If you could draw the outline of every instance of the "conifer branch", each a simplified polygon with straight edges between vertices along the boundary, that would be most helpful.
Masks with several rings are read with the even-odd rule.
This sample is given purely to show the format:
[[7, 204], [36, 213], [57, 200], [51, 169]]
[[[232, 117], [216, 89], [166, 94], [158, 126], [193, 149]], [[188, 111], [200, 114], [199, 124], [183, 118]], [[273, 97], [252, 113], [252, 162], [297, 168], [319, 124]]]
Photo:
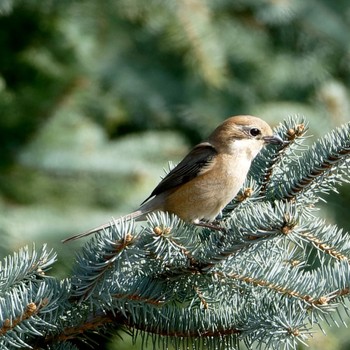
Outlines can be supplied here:
[[83, 323], [79, 325], [71, 327], [64, 328], [61, 333], [57, 335], [51, 336], [50, 335], [46, 337], [44, 342], [49, 344], [53, 341], [59, 342], [64, 341], [75, 339], [85, 333], [96, 331], [101, 328], [114, 324], [121, 324], [122, 318], [124, 321], [124, 317], [121, 316], [121, 314], [116, 315], [108, 314], [95, 315], [90, 317]]
[[189, 331], [180, 331], [176, 330], [170, 331], [164, 329], [164, 330], [154, 327], [144, 326], [146, 327], [138, 328], [139, 330], [154, 334], [158, 336], [168, 337], [170, 338], [172, 337], [189, 339], [194, 340], [197, 338], [201, 338], [214, 337], [218, 338], [226, 336], [238, 335], [242, 333], [239, 329], [234, 327], [222, 329], [218, 329], [212, 330], [213, 329], [200, 330], [196, 329]]
[[331, 172], [333, 167], [337, 166], [339, 162], [343, 162], [346, 157], [350, 155], [350, 147], [346, 147], [340, 150], [335, 154], [331, 154], [323, 160], [323, 162], [310, 171], [310, 173], [306, 175], [302, 178], [298, 180], [290, 187], [290, 192], [286, 193], [286, 197], [290, 200], [296, 197], [299, 193], [303, 191], [311, 185], [313, 181], [317, 181], [319, 177]]
[[261, 186], [259, 195], [263, 197], [266, 193], [268, 185], [270, 184], [274, 169], [278, 164], [278, 163], [282, 161], [285, 154], [288, 148], [299, 139], [303, 137], [307, 130], [304, 123], [300, 122], [301, 123], [296, 124], [288, 129], [287, 129], [285, 125], [281, 126], [280, 128], [283, 135], [282, 139], [286, 141], [277, 149], [276, 153], [269, 157], [266, 162], [267, 164], [264, 172], [261, 178]]
[[326, 192], [334, 188], [334, 184], [343, 180], [348, 181], [350, 176], [342, 167], [349, 168], [350, 142], [350, 123], [348, 123], [335, 130], [314, 144], [310, 151], [304, 154], [302, 159], [298, 165], [292, 168], [293, 173], [291, 177], [291, 181], [282, 183], [284, 187], [281, 193], [281, 197], [290, 201], [300, 194], [305, 193], [311, 189], [314, 189], [314, 195], [316, 192], [316, 186], [319, 185], [319, 190]]
[[[290, 118], [290, 123], [284, 124], [279, 131], [290, 141], [281, 150], [267, 149], [252, 170], [241, 203], [228, 208], [224, 218], [219, 223], [220, 231], [185, 223], [175, 216], [164, 213], [151, 213], [141, 228], [132, 221], [114, 221], [108, 229], [92, 238], [78, 255], [72, 278], [61, 282], [46, 276], [44, 272], [55, 262], [55, 255], [43, 249], [39, 254], [34, 251], [31, 255], [26, 250], [5, 259], [1, 266], [0, 282], [0, 342], [4, 350], [14, 344], [18, 347], [42, 348], [85, 337], [91, 332], [122, 326], [145, 338], [149, 336], [156, 343], [175, 344], [178, 348], [190, 343], [200, 350], [204, 344], [210, 349], [217, 349], [219, 344], [235, 349], [241, 338], [246, 344], [267, 344], [273, 347], [284, 343], [288, 349], [295, 349], [298, 342], [304, 342], [309, 332], [309, 319], [317, 323], [323, 318], [332, 319], [332, 312], [350, 296], [350, 245], [349, 234], [312, 216], [308, 207], [316, 202], [320, 191], [316, 184], [326, 191], [336, 184], [349, 180], [349, 123], [317, 142], [309, 151], [293, 154], [301, 145], [304, 139], [304, 125]], [[295, 183], [310, 177], [311, 181], [297, 191], [295, 200], [286, 200], [288, 194], [295, 190]], [[310, 269], [308, 265], [315, 255], [321, 264]], [[288, 171], [288, 179], [283, 175]]]
[[337, 250], [333, 247], [324, 242], [320, 239], [315, 236], [310, 232], [301, 232], [303, 233], [299, 233], [299, 235], [325, 254], [329, 255], [338, 260], [345, 260], [349, 263], [350, 261], [349, 257], [343, 254]]
[[33, 302], [28, 303], [22, 313], [15, 318], [13, 319], [7, 318], [3, 321], [3, 325], [0, 329], [0, 336], [1, 336], [12, 330], [22, 322], [30, 318], [39, 313], [48, 303], [48, 299], [44, 299], [37, 304]]
[[267, 288], [273, 291], [288, 297], [293, 297], [306, 302], [314, 306], [326, 304], [324, 297], [321, 297], [316, 299], [309, 295], [301, 293], [295, 290], [291, 290], [286, 287], [270, 282], [266, 280], [255, 278], [247, 276], [241, 275], [237, 273], [226, 274], [222, 274], [216, 273], [217, 275], [221, 275], [222, 279], [230, 278], [247, 283], [247, 284], [251, 284], [255, 286]]

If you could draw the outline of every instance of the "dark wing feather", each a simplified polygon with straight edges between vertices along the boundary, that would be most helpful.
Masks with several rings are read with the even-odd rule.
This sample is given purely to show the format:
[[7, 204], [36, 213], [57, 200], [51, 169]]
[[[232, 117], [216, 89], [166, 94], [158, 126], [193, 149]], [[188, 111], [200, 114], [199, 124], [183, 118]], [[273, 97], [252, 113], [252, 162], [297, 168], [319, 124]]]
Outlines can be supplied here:
[[217, 154], [217, 152], [211, 144], [207, 142], [203, 142], [194, 147], [184, 159], [173, 169], [168, 173], [165, 177], [157, 186], [150, 195], [141, 205], [148, 201], [152, 197], [157, 195], [161, 193], [174, 188], [189, 181], [197, 176], [201, 171], [206, 166], [210, 163]]

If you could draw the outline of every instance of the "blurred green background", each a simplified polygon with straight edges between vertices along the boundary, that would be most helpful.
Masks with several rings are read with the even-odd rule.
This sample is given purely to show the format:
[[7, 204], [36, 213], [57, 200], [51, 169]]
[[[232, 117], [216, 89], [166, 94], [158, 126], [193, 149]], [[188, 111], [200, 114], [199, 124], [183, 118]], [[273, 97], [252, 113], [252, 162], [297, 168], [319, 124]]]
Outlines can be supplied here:
[[[301, 114], [309, 121], [311, 135], [318, 137], [350, 119], [349, 89], [350, 77], [350, 8], [348, 0], [172, 0], [108, 0], [104, 1], [72, 0], [0, 0], [0, 210], [1, 256], [34, 241], [38, 247], [45, 241], [59, 253], [59, 263], [52, 274], [66, 276], [81, 242], [63, 246], [59, 240], [135, 209], [157, 184], [169, 160], [178, 162], [189, 148], [206, 136], [222, 120], [234, 114], [254, 114], [275, 125], [290, 115]], [[322, 215], [350, 231], [349, 205], [350, 191], [348, 186], [342, 186], [340, 194], [327, 197], [328, 204], [322, 206]], [[336, 329], [332, 327], [327, 338], [316, 334], [311, 349], [350, 349], [350, 337], [346, 328]], [[118, 341], [118, 350], [125, 343]]]

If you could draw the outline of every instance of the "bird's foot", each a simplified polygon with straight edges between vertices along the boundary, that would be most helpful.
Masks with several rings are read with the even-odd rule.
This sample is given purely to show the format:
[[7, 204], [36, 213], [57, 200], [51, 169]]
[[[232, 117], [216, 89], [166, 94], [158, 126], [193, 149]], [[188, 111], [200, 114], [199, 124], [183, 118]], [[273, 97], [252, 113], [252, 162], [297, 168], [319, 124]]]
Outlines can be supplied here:
[[220, 231], [224, 231], [226, 230], [225, 228], [220, 226], [217, 221], [211, 222], [199, 221], [199, 220], [196, 222], [194, 222], [195, 225], [207, 228], [214, 230]]

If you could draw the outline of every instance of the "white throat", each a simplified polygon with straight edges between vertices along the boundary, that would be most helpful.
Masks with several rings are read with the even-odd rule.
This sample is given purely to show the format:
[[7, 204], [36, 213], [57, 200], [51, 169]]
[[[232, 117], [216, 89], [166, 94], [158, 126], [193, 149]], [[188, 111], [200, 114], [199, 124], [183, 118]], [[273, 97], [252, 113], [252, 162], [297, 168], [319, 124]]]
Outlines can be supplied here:
[[245, 157], [246, 157], [247, 160], [252, 161], [260, 151], [261, 150], [263, 146], [263, 141], [261, 140], [249, 139], [240, 139], [234, 141], [230, 143], [229, 148], [229, 153], [234, 156], [236, 155], [238, 158]]

